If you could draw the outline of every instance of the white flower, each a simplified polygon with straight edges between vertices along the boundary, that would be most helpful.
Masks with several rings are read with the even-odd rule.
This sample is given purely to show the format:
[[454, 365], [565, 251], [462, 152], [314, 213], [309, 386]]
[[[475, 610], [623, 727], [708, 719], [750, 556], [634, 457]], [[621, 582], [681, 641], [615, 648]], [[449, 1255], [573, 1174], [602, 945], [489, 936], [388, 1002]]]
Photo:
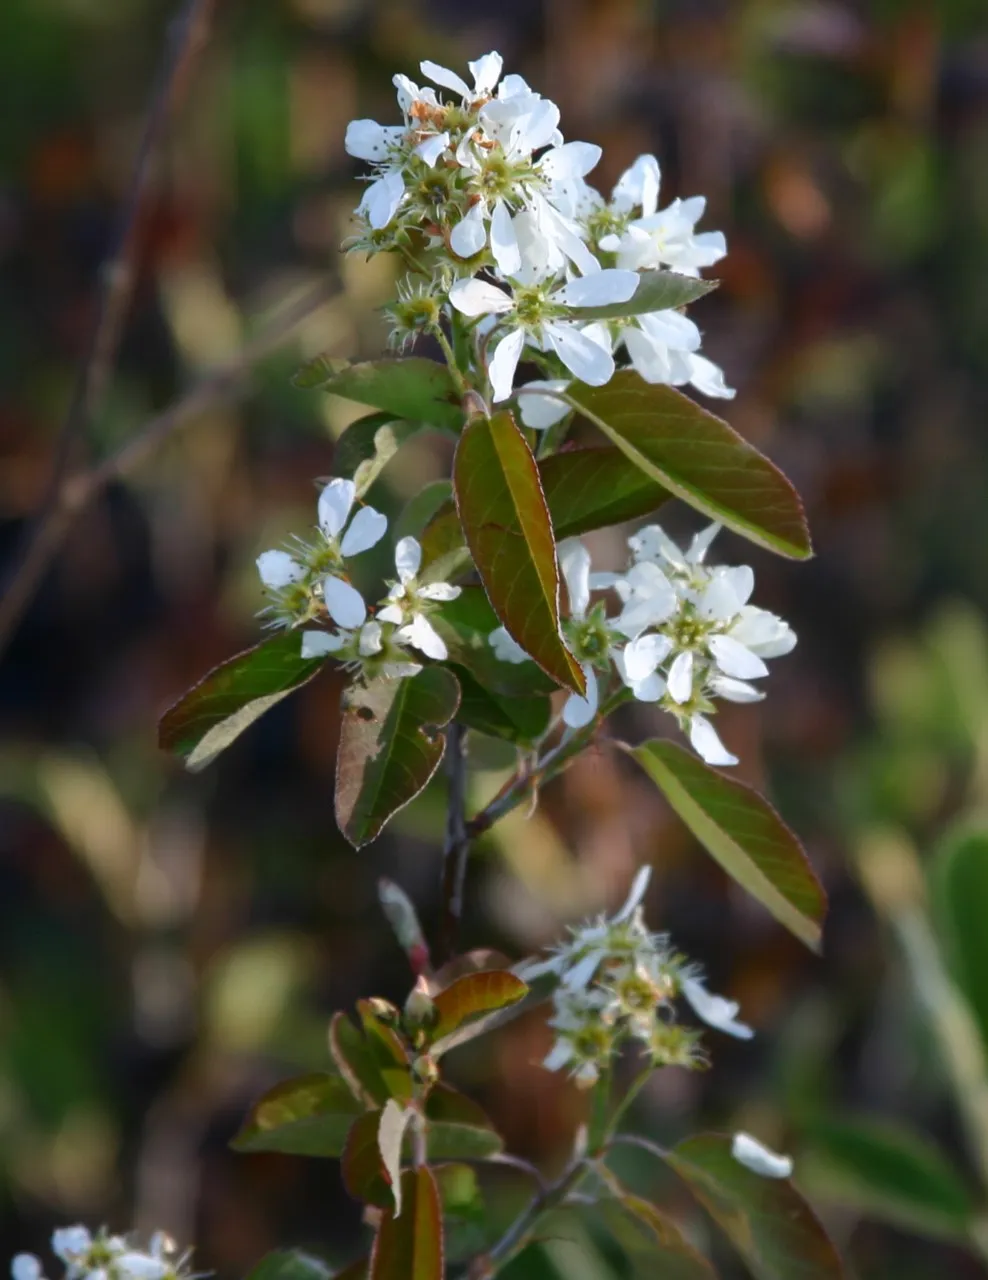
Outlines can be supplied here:
[[67, 1264], [75, 1263], [89, 1252], [93, 1242], [91, 1234], [84, 1225], [77, 1225], [56, 1229], [53, 1233], [51, 1240], [52, 1252], [61, 1260]]
[[278, 590], [303, 580], [306, 575], [306, 569], [285, 551], [276, 549], [263, 552], [257, 559], [256, 564], [263, 585], [270, 589]]
[[698, 977], [685, 974], [681, 981], [682, 994], [700, 1019], [709, 1025], [727, 1034], [740, 1039], [751, 1039], [754, 1034], [753, 1030], [737, 1018], [740, 1008], [738, 1003], [708, 992], [702, 980]]
[[[377, 544], [387, 531], [387, 517], [369, 506], [361, 507], [350, 520], [357, 488], [352, 480], [335, 478], [324, 487], [318, 502], [318, 519], [323, 535], [343, 559], [362, 553]], [[359, 592], [338, 575], [330, 574], [323, 580], [323, 595], [327, 610], [335, 622], [347, 629], [359, 628], [366, 616], [366, 606]]]
[[458, 94], [465, 103], [471, 103], [479, 99], [489, 97], [493, 92], [501, 76], [503, 61], [501, 55], [496, 52], [491, 52], [474, 61], [467, 63], [474, 81], [473, 90], [456, 73], [434, 62], [427, 60], [421, 61], [420, 70], [424, 76], [435, 83]]
[[508, 329], [495, 349], [489, 368], [494, 402], [505, 400], [512, 394], [514, 376], [525, 344], [529, 342], [540, 349], [553, 351], [574, 376], [590, 385], [605, 385], [615, 370], [609, 342], [597, 333], [589, 333], [581, 324], [565, 319], [568, 307], [597, 306], [628, 301], [638, 286], [638, 276], [632, 272], [604, 270], [548, 290], [541, 286], [514, 286], [511, 293], [476, 278], [456, 281], [449, 293], [450, 302], [461, 313], [471, 317], [490, 315], [501, 317], [499, 326]]
[[45, 1280], [41, 1262], [35, 1255], [27, 1253], [19, 1253], [12, 1259], [10, 1269], [12, 1280]]
[[603, 237], [600, 248], [616, 253], [618, 266], [634, 270], [668, 267], [684, 275], [697, 276], [702, 268], [712, 266], [726, 255], [726, 240], [721, 232], [696, 233], [695, 227], [705, 211], [706, 201], [702, 196], [685, 200], [676, 199], [664, 211], [647, 213], [629, 224], [623, 235]]
[[526, 427], [537, 430], [543, 430], [562, 420], [570, 411], [569, 405], [555, 394], [537, 394], [541, 391], [560, 393], [565, 392], [569, 384], [567, 380], [560, 379], [533, 380], [518, 389], [519, 412], [523, 423]]
[[691, 744], [696, 752], [706, 763], [716, 766], [732, 766], [738, 764], [738, 757], [727, 750], [713, 726], [705, 716], [697, 713], [688, 718], [688, 731]]
[[517, 643], [506, 629], [502, 626], [497, 628], [489, 634], [488, 641], [497, 660], [514, 664], [531, 661], [530, 655]]
[[433, 659], [441, 661], [448, 657], [447, 646], [427, 618], [422, 602], [446, 602], [456, 599], [461, 593], [462, 588], [441, 582], [418, 585], [417, 575], [421, 566], [422, 550], [418, 540], [409, 536], [400, 540], [396, 546], [395, 561], [399, 581], [391, 587], [388, 598], [389, 603], [376, 614], [380, 621], [392, 623], [399, 627], [395, 638], [400, 642], [408, 643]]
[[793, 1162], [790, 1156], [777, 1154], [745, 1132], [739, 1132], [734, 1135], [732, 1142], [732, 1155], [738, 1162], [759, 1175], [770, 1178], [782, 1179], [790, 1177], [793, 1171]]

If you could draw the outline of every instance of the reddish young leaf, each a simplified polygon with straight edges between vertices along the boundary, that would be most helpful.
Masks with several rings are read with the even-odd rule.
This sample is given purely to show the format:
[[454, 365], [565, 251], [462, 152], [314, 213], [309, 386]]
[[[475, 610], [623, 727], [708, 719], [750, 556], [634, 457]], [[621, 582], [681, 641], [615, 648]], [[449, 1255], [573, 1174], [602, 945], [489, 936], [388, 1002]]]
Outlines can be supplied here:
[[325, 1073], [314, 1073], [280, 1083], [266, 1093], [251, 1109], [242, 1127], [230, 1145], [241, 1151], [275, 1151], [306, 1156], [335, 1157], [340, 1155], [353, 1120], [361, 1114], [362, 1107], [342, 1078]]
[[402, 1212], [397, 1218], [391, 1209], [384, 1213], [371, 1253], [370, 1280], [444, 1280], [444, 1245], [441, 1201], [435, 1177], [427, 1166], [406, 1170], [402, 1175]]
[[689, 751], [668, 740], [652, 740], [630, 752], [663, 792], [670, 805], [724, 870], [758, 900], [791, 932], [813, 950], [819, 949], [826, 908], [826, 896], [798, 840], [767, 801], [752, 788], [711, 768]]
[[671, 497], [667, 489], [633, 463], [620, 449], [609, 447], [568, 449], [540, 460], [538, 464], [543, 489], [557, 539], [575, 536], [603, 527], [635, 519], [650, 514]]
[[561, 639], [559, 614], [559, 577], [553, 530], [533, 454], [509, 412], [500, 412], [490, 419], [475, 416], [464, 429], [455, 452], [453, 477], [457, 509], [465, 537], [493, 609], [510, 634], [557, 683], [583, 694], [586, 683], [579, 666]]
[[670, 386], [648, 384], [632, 369], [617, 372], [606, 386], [594, 388], [575, 381], [568, 391], [569, 400], [646, 474], [695, 508], [766, 548], [791, 558], [805, 559], [813, 553], [801, 500], [791, 483], [777, 467], [724, 422]]
[[341, 1172], [347, 1192], [357, 1201], [372, 1204], [384, 1209], [393, 1209], [395, 1205], [391, 1176], [384, 1164], [379, 1146], [378, 1135], [382, 1111], [375, 1110], [366, 1113], [351, 1125], [341, 1157]]
[[436, 728], [446, 725], [455, 715], [459, 702], [459, 688], [453, 674], [440, 667], [428, 667], [412, 678], [396, 679], [381, 677], [364, 686], [352, 686], [344, 709], [337, 760], [336, 791], [336, 820], [349, 841], [358, 848], [375, 838], [388, 820], [424, 789], [443, 757], [446, 737]]
[[503, 1008], [524, 998], [528, 991], [527, 985], [513, 973], [505, 970], [490, 970], [462, 976], [432, 998], [439, 1016], [432, 1034], [433, 1041], [437, 1041], [456, 1030], [466, 1022], [497, 1009]]

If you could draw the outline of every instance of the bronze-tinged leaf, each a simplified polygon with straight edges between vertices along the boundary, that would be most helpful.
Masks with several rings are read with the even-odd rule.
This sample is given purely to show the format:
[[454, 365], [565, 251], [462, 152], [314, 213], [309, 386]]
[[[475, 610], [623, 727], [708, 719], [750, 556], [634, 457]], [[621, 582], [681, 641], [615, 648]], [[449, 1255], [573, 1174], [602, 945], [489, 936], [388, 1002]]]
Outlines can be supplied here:
[[568, 399], [647, 475], [681, 499], [745, 537], [777, 553], [797, 560], [810, 557], [812, 549], [802, 503], [792, 484], [777, 467], [722, 420], [670, 386], [648, 384], [632, 369], [617, 372], [606, 386], [594, 388], [575, 381], [569, 388]]
[[345, 1187], [350, 1195], [357, 1201], [375, 1205], [383, 1209], [393, 1209], [395, 1205], [391, 1175], [385, 1165], [380, 1150], [378, 1136], [382, 1111], [376, 1110], [366, 1113], [353, 1123], [348, 1133], [342, 1154], [341, 1171]]
[[690, 1244], [676, 1223], [650, 1202], [623, 1189], [617, 1199], [601, 1201], [597, 1211], [633, 1266], [635, 1277], [660, 1276], [665, 1280], [716, 1280], [716, 1273], [711, 1263]]
[[339, 827], [357, 849], [376, 837], [388, 820], [422, 791], [438, 767], [445, 749], [445, 736], [438, 730], [454, 717], [459, 703], [459, 688], [453, 674], [440, 667], [428, 667], [412, 678], [394, 679], [384, 677], [351, 688], [344, 709], [337, 760], [336, 811]]
[[427, 1166], [406, 1170], [402, 1175], [402, 1212], [397, 1218], [391, 1209], [384, 1213], [372, 1250], [370, 1270], [371, 1280], [444, 1280], [444, 1245], [441, 1200], [435, 1177]]
[[369, 1045], [366, 1038], [345, 1012], [339, 1011], [332, 1015], [329, 1031], [329, 1046], [333, 1059], [354, 1095], [367, 1105], [381, 1107], [390, 1095], [390, 1090], [382, 1078], [380, 1066], [376, 1054]]
[[514, 962], [504, 953], [488, 948], [478, 948], [457, 956], [444, 964], [428, 978], [428, 990], [433, 995], [451, 985], [456, 980], [467, 975], [491, 971], [509, 970]]
[[462, 424], [464, 416], [459, 395], [446, 366], [422, 357], [393, 358], [343, 365], [321, 358], [304, 367], [295, 377], [295, 386], [320, 389], [395, 415], [399, 417], [456, 431]]
[[165, 713], [159, 724], [159, 745], [182, 757], [188, 770], [195, 772], [202, 770], [264, 713], [314, 677], [325, 662], [325, 658], [303, 659], [301, 655], [301, 635], [297, 632], [284, 632], [234, 656], [212, 670]]
[[516, 1003], [527, 995], [529, 987], [519, 978], [507, 970], [493, 970], [466, 975], [457, 979], [432, 998], [439, 1017], [431, 1036], [435, 1042], [455, 1031], [465, 1023], [483, 1015]]
[[559, 576], [553, 531], [533, 454], [509, 412], [499, 412], [492, 418], [474, 417], [462, 431], [454, 461], [454, 489], [460, 522], [475, 564], [495, 613], [514, 639], [558, 684], [583, 694], [586, 684], [580, 667], [562, 640], [559, 615]]
[[586, 306], [572, 309], [568, 314], [570, 318], [592, 321], [641, 315], [657, 311], [683, 307], [702, 297], [718, 287], [719, 281], [687, 276], [672, 271], [651, 269], [639, 272], [639, 283], [631, 299], [625, 302], [596, 307]]
[[337, 1157], [341, 1154], [350, 1126], [364, 1109], [344, 1080], [337, 1076], [325, 1073], [313, 1073], [282, 1082], [267, 1092], [251, 1109], [242, 1127], [231, 1144], [237, 1151], [274, 1151], [304, 1156]]
[[731, 1154], [731, 1138], [721, 1135], [699, 1135], [678, 1144], [665, 1158], [671, 1167], [685, 1182], [736, 1247], [757, 1280], [844, 1280], [843, 1266], [835, 1248], [814, 1213], [789, 1181], [763, 1177], [742, 1166]]
[[797, 838], [763, 797], [750, 787], [711, 768], [691, 752], [667, 740], [652, 740], [630, 752], [662, 791], [674, 810], [725, 871], [769, 910], [774, 917], [810, 948], [818, 952], [826, 909], [826, 896]]
[[671, 497], [669, 491], [629, 459], [620, 449], [607, 447], [568, 449], [540, 460], [538, 464], [543, 489], [557, 539], [580, 535], [589, 531], [643, 517], [655, 511]]

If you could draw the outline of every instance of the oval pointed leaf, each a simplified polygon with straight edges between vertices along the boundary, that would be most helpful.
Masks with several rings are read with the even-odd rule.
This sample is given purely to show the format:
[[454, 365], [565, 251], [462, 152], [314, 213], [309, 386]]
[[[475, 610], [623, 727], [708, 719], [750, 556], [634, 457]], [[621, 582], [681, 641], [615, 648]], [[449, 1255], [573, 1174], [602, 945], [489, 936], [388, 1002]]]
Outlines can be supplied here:
[[357, 497], [362, 497], [382, 472], [387, 463], [396, 455], [402, 444], [423, 429], [423, 424], [396, 417], [388, 413], [377, 413], [357, 420], [347, 427], [336, 443], [333, 460], [334, 474], [354, 479]]
[[808, 1131], [809, 1147], [799, 1163], [811, 1187], [825, 1200], [917, 1232], [962, 1241], [968, 1239], [975, 1220], [976, 1204], [973, 1195], [953, 1166], [927, 1137], [900, 1124], [864, 1116], [854, 1120], [822, 1120]]
[[606, 386], [595, 388], [574, 381], [567, 398], [646, 474], [690, 505], [754, 542], [784, 556], [803, 560], [813, 553], [802, 504], [794, 487], [777, 467], [722, 420], [670, 386], [648, 384], [632, 369], [617, 372]]
[[396, 1024], [400, 1016], [395, 1008], [386, 1002], [359, 1000], [357, 1006], [369, 1052], [388, 1091], [388, 1096], [404, 1103], [410, 1100], [413, 1092], [409, 1055], [401, 1039], [393, 1027], [381, 1018], [375, 1006], [379, 1003], [384, 1006], [391, 1021]]
[[617, 1199], [601, 1201], [596, 1211], [632, 1263], [635, 1275], [661, 1276], [665, 1280], [716, 1280], [716, 1274], [711, 1264], [689, 1244], [676, 1224], [651, 1203], [623, 1189]]
[[439, 1017], [432, 1034], [436, 1047], [443, 1039], [466, 1023], [493, 1011], [515, 1004], [528, 994], [528, 986], [519, 978], [508, 970], [490, 970], [460, 977], [432, 998]]
[[299, 1250], [283, 1251], [278, 1250], [269, 1254], [249, 1273], [248, 1280], [330, 1280], [331, 1273], [325, 1263]]
[[231, 658], [211, 671], [164, 714], [159, 723], [159, 745], [182, 757], [188, 769], [195, 772], [203, 769], [264, 713], [315, 676], [325, 662], [326, 658], [302, 659], [301, 638], [298, 632], [285, 632]]
[[933, 906], [939, 933], [952, 976], [968, 1001], [980, 1028], [984, 1043], [988, 1047], [988, 932], [985, 928], [985, 905], [988, 901], [988, 833], [973, 830], [955, 833], [942, 844], [935, 857], [932, 876]]
[[635, 519], [650, 514], [671, 497], [668, 490], [636, 465], [618, 448], [578, 448], [557, 453], [539, 461], [539, 471], [543, 489], [557, 539], [579, 535], [595, 529]]
[[443, 1280], [444, 1266], [444, 1248], [441, 1200], [435, 1177], [430, 1169], [424, 1166], [403, 1172], [401, 1194], [403, 1210], [399, 1217], [390, 1209], [384, 1213], [372, 1250], [370, 1268], [370, 1280]]
[[366, 1038], [345, 1013], [338, 1010], [331, 1018], [329, 1033], [329, 1046], [333, 1059], [354, 1095], [369, 1105], [382, 1106], [391, 1094], [381, 1075], [380, 1065]]
[[438, 766], [445, 750], [445, 736], [438, 730], [454, 717], [459, 703], [459, 689], [454, 676], [442, 667], [429, 667], [410, 679], [392, 679], [381, 677], [364, 686], [352, 686], [344, 712], [337, 760], [336, 811], [338, 824], [350, 842], [358, 848], [375, 838], [389, 819], [423, 790]]
[[704, 296], [718, 287], [719, 281], [691, 277], [667, 270], [644, 270], [639, 273], [639, 283], [631, 299], [626, 302], [597, 307], [581, 307], [568, 309], [568, 318], [592, 321], [641, 315], [657, 311], [683, 307]]
[[836, 1250], [809, 1206], [788, 1181], [762, 1177], [739, 1164], [731, 1154], [731, 1138], [719, 1135], [700, 1135], [680, 1143], [665, 1157], [670, 1166], [682, 1178], [732, 1242], [758, 1280], [843, 1280], [844, 1271]]
[[244, 1124], [230, 1145], [240, 1151], [274, 1151], [297, 1155], [321, 1157], [337, 1157], [342, 1153], [349, 1129], [363, 1109], [343, 1079], [326, 1073], [315, 1073], [283, 1082], [271, 1089], [252, 1107]]
[[814, 951], [819, 949], [827, 902], [824, 892], [798, 840], [767, 801], [753, 789], [714, 770], [690, 752], [668, 740], [652, 740], [630, 752], [663, 792], [673, 809], [725, 871], [769, 910], [778, 921]]
[[551, 717], [551, 705], [548, 697], [507, 697], [488, 690], [465, 668], [451, 663], [448, 668], [454, 673], [460, 686], [461, 700], [457, 716], [458, 722], [479, 732], [523, 746], [529, 746], [548, 729]]
[[584, 693], [585, 681], [579, 666], [563, 642], [559, 618], [559, 577], [552, 526], [533, 454], [509, 412], [500, 412], [492, 418], [473, 417], [461, 434], [454, 461], [454, 487], [458, 514], [467, 543], [488, 596], [501, 623], [542, 669], [562, 686]]
[[350, 1127], [341, 1159], [341, 1172], [346, 1190], [355, 1200], [385, 1209], [394, 1209], [396, 1201], [392, 1184], [392, 1176], [385, 1165], [380, 1151], [378, 1135], [383, 1112], [375, 1109], [363, 1115]]
[[341, 365], [321, 357], [303, 367], [295, 377], [295, 386], [323, 390], [395, 415], [402, 418], [459, 431], [464, 416], [457, 391], [446, 366], [422, 357], [396, 358]]

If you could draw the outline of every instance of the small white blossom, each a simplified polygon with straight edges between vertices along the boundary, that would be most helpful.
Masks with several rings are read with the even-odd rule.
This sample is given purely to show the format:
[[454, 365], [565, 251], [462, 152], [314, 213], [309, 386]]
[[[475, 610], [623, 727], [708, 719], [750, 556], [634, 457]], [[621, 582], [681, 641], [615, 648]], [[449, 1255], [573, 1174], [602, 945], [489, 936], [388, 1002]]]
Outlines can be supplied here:
[[417, 580], [422, 558], [422, 550], [418, 540], [409, 536], [400, 540], [396, 546], [395, 561], [398, 580], [390, 589], [387, 605], [376, 613], [379, 621], [392, 623], [400, 627], [395, 638], [411, 645], [435, 660], [444, 661], [448, 655], [446, 644], [427, 618], [428, 605], [455, 600], [461, 593], [461, 588], [442, 582], [437, 582], [420, 585]]
[[790, 1156], [776, 1153], [745, 1132], [739, 1132], [734, 1135], [732, 1142], [732, 1155], [740, 1163], [755, 1173], [768, 1178], [783, 1179], [790, 1177], [793, 1171], [793, 1162]]
[[704, 983], [699, 977], [683, 974], [680, 991], [698, 1017], [708, 1025], [739, 1039], [751, 1039], [754, 1034], [753, 1030], [746, 1024], [738, 1020], [737, 1016], [740, 1010], [738, 1003], [708, 992]]
[[[178, 1255], [175, 1245], [161, 1231], [154, 1235], [147, 1250], [136, 1247], [127, 1237], [100, 1233], [94, 1236], [83, 1225], [58, 1228], [52, 1235], [52, 1251], [65, 1266], [65, 1280], [190, 1280], [188, 1269], [189, 1254]], [[11, 1280], [43, 1280], [44, 1275], [40, 1259], [31, 1254], [17, 1254], [11, 1262]]]

